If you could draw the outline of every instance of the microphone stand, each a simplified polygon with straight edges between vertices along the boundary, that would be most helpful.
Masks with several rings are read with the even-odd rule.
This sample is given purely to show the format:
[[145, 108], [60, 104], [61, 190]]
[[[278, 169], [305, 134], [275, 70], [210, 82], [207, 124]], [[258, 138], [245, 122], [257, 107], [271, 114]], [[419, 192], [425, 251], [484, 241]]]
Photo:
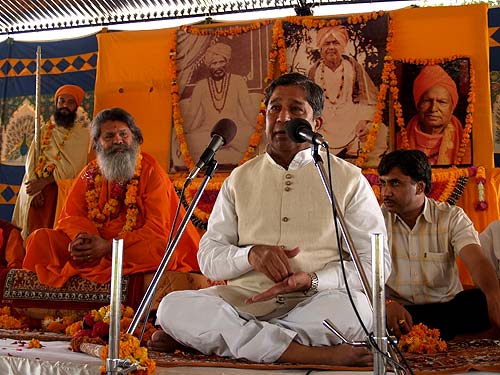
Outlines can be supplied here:
[[[373, 302], [372, 293], [369, 282], [358, 255], [354, 246], [342, 213], [338, 209], [338, 203], [334, 194], [330, 189], [330, 184], [328, 183], [327, 174], [324, 167], [323, 161], [319, 153], [319, 145], [314, 142], [311, 146], [311, 151], [314, 162], [320, 176], [323, 185], [332, 206], [336, 214], [336, 220], [340, 230], [342, 238], [346, 244], [347, 250], [352, 260], [358, 276], [361, 282], [364, 292], [368, 299], [371, 308], [373, 311]], [[343, 336], [339, 335], [338, 330], [330, 328], [332, 325], [331, 321], [326, 320], [322, 323], [328, 328], [344, 342], [355, 345], [356, 342], [348, 342]], [[399, 363], [399, 359], [391, 346], [388, 346], [388, 354], [390, 358], [397, 363]], [[399, 374], [401, 370], [394, 368], [395, 373]], [[375, 324], [377, 324], [377, 319], [375, 319]], [[330, 157], [328, 151], [328, 157]]]
[[217, 161], [213, 158], [207, 165], [204, 178], [185, 214], [183, 219], [175, 235], [172, 240], [167, 246], [162, 260], [150, 283], [144, 296], [137, 310], [127, 331], [128, 334], [133, 334], [144, 313], [152, 301], [154, 295], [160, 279], [179, 241], [181, 236], [185, 230], [188, 223], [193, 213], [194, 209], [197, 205], [200, 199], [202, 194], [213, 175], [217, 166]]

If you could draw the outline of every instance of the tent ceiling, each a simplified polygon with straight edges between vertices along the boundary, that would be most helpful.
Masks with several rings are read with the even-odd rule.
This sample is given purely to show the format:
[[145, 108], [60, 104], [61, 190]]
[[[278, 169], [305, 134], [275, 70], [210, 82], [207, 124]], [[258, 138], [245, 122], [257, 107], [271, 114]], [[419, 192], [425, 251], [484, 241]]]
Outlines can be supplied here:
[[50, 30], [88, 26], [106, 26], [115, 24], [196, 17], [206, 17], [224, 14], [278, 9], [285, 8], [295, 8], [296, 12], [319, 5], [327, 5], [383, 2], [388, 0], [333, 0], [327, 1], [315, 0], [174, 0], [0, 0], [0, 34], [12, 34], [42, 30]]

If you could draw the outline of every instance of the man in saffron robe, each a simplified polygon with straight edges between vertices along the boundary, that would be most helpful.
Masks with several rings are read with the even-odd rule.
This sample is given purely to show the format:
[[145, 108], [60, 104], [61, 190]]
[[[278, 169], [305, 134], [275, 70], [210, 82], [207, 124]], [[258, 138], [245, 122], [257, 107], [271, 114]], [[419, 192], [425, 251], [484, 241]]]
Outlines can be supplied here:
[[[73, 185], [55, 230], [41, 229], [29, 236], [27, 242], [27, 252], [22, 268], [36, 272], [40, 283], [60, 288], [71, 276], [78, 275], [92, 281], [104, 283], [110, 281], [112, 238], [124, 238], [123, 275], [156, 270], [164, 254], [178, 201], [173, 186], [165, 172], [153, 157], [139, 150], [143, 140], [142, 134], [131, 115], [119, 107], [100, 111], [92, 123], [91, 135], [96, 158], [84, 168]], [[189, 223], [170, 261], [168, 269], [181, 272], [198, 271], [196, 256], [199, 235], [193, 225]]]
[[[462, 146], [463, 133], [464, 131], [460, 120], [453, 114], [459, 98], [456, 83], [440, 65], [430, 65], [423, 68], [414, 81], [413, 90], [414, 100], [417, 112], [406, 126], [408, 145], [410, 149], [418, 149], [424, 152], [428, 157], [431, 165], [471, 164], [471, 151], [470, 144], [465, 145], [463, 156], [459, 156], [459, 151]], [[400, 131], [397, 136], [397, 148], [403, 147], [403, 138]]]
[[36, 158], [36, 147], [33, 139], [26, 160], [25, 173], [17, 199], [12, 218], [12, 223], [22, 229], [21, 234], [24, 239], [37, 228], [52, 228], [55, 221], [59, 184], [62, 180], [73, 179], [80, 172], [87, 162], [90, 138], [88, 124], [83, 115], [77, 115], [77, 111], [84, 98], [84, 92], [80, 87], [73, 85], [64, 85], [57, 90], [54, 96], [56, 111], [53, 115], [41, 129], [41, 144], [40, 155]]

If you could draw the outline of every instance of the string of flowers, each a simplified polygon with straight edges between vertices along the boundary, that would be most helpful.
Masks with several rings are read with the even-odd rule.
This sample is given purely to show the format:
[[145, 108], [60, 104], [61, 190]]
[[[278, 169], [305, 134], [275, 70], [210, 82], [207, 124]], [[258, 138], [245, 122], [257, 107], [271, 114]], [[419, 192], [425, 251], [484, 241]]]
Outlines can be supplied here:
[[[460, 164], [470, 142], [470, 135], [472, 131], [473, 121], [473, 114], [475, 110], [474, 104], [476, 99], [475, 94], [475, 89], [476, 85], [475, 78], [475, 72], [471, 62], [469, 68], [470, 84], [467, 101], [468, 103], [466, 110], [465, 125], [459, 149], [453, 164], [456, 165]], [[450, 57], [429, 59], [411, 58], [404, 58], [400, 60], [403, 63], [408, 63], [422, 65], [434, 65], [449, 62], [461, 58], [470, 58], [466, 56], [454, 55]], [[402, 143], [401, 148], [408, 149], [410, 144], [404, 122], [402, 109], [395, 111], [396, 121], [399, 128]], [[398, 102], [397, 91], [394, 92], [393, 100]], [[397, 80], [396, 75], [393, 79]]]
[[184, 25], [179, 28], [187, 33], [199, 36], [205, 36], [209, 35], [220, 36], [233, 36], [248, 32], [254, 30], [256, 30], [271, 23], [271, 20], [262, 20], [253, 22], [249, 25], [239, 26], [235, 26], [219, 28], [211, 26], [202, 26]]
[[[329, 27], [339, 25], [343, 22], [338, 19], [320, 19], [307, 17], [291, 16], [285, 17], [285, 21], [296, 25], [303, 26], [309, 28], [316, 28]], [[387, 13], [383, 11], [375, 11], [370, 13], [358, 14], [347, 17], [347, 24], [360, 24], [369, 22], [371, 20], [375, 20], [380, 17]]]
[[[385, 101], [389, 87], [392, 83], [391, 74], [394, 70], [394, 63], [391, 57], [387, 55], [384, 59], [384, 65], [382, 75], [382, 82], [379, 89], [377, 100], [376, 111], [373, 119], [371, 128], [368, 134], [366, 142], [362, 147], [356, 160], [355, 165], [361, 167], [366, 162], [369, 152], [373, 150], [383, 118], [383, 114], [385, 107]], [[391, 87], [391, 92], [393, 88]]]
[[488, 204], [485, 198], [485, 190], [484, 185], [486, 182], [486, 172], [484, 166], [479, 166], [477, 167], [470, 167], [471, 175], [475, 176], [477, 186], [478, 194], [478, 200], [475, 205], [475, 209], [479, 211], [483, 211], [488, 209]]
[[[210, 215], [217, 196], [225, 179], [228, 177], [229, 173], [222, 173], [220, 174], [216, 174], [209, 182], [204, 193], [200, 199], [199, 203], [194, 210], [194, 216], [203, 223], [206, 224]], [[185, 190], [184, 195], [181, 199], [185, 199], [186, 206], [189, 206], [193, 200], [194, 196], [194, 192], [198, 190], [200, 182], [196, 180], [193, 180], [190, 186]], [[175, 190], [179, 193], [181, 192], [185, 181], [181, 179], [175, 179], [173, 182]]]
[[[47, 158], [44, 152], [48, 150], [53, 130], [56, 126], [50, 119], [46, 124], [46, 127], [44, 133], [40, 142], [40, 151], [34, 171], [35, 175], [39, 178], [46, 178], [52, 175], [55, 168], [55, 163], [51, 163], [47, 164]], [[61, 151], [70, 134], [72, 129], [65, 129], [65, 132], [61, 141], [58, 147], [58, 152], [54, 158], [56, 161], [61, 160]]]
[[[70, 344], [73, 351], [82, 351], [87, 352], [87, 348], [85, 344], [94, 344], [104, 346], [98, 353], [101, 359], [106, 361], [109, 348], [106, 344], [109, 334], [110, 314], [111, 306], [109, 305], [96, 310], [93, 310], [84, 316], [82, 320], [70, 325], [66, 330], [66, 334], [72, 336]], [[139, 339], [129, 334], [125, 333], [131, 323], [134, 313], [132, 308], [121, 305], [120, 314], [120, 340], [119, 359], [129, 359], [134, 364], [140, 365], [136, 374], [151, 374], [154, 370], [156, 365], [154, 361], [148, 358], [147, 348], [141, 346]], [[151, 338], [152, 333], [156, 330], [151, 323], [147, 322], [146, 329], [142, 342], [144, 343]], [[142, 329], [141, 323], [136, 329], [134, 334], [138, 335]], [[104, 364], [100, 372], [105, 372]]]
[[433, 183], [441, 183], [446, 182], [445, 187], [437, 199], [439, 201], [445, 202], [449, 199], [453, 192], [457, 184], [457, 182], [460, 176], [464, 176], [468, 177], [469, 172], [468, 169], [461, 169], [454, 167], [448, 169], [444, 172], [438, 173], [433, 173]]
[[[111, 197], [105, 204], [101, 212], [99, 205], [99, 198], [104, 180], [102, 176], [96, 160], [93, 160], [86, 173], [87, 185], [86, 199], [88, 214], [88, 218], [93, 221], [96, 227], [100, 228], [108, 218], [118, 213], [119, 201], [123, 194], [123, 185], [113, 182], [110, 193]], [[127, 185], [124, 199], [124, 203], [127, 208], [125, 223], [119, 235], [132, 231], [136, 224], [138, 212], [137, 201], [137, 193], [139, 181], [142, 170], [142, 154], [139, 152], [136, 163], [134, 175]]]
[[[462, 194], [468, 181], [469, 177], [476, 175], [476, 169], [480, 169], [484, 172], [484, 167], [458, 168], [454, 167], [447, 169], [434, 169], [432, 175], [432, 189], [428, 196], [431, 197], [438, 201], [447, 202], [451, 204], [455, 204]], [[374, 169], [366, 169], [361, 172], [369, 182], [380, 204], [381, 200], [378, 171]], [[483, 176], [481, 181], [485, 181]]]

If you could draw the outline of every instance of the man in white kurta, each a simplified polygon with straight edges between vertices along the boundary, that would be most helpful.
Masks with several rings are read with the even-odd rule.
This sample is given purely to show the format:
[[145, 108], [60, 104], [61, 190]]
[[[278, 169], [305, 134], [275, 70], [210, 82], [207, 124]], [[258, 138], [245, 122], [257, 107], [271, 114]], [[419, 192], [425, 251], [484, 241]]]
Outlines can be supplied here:
[[[274, 81], [266, 91], [266, 133], [269, 142], [266, 153], [235, 169], [224, 182], [209, 220], [208, 230], [201, 240], [198, 258], [202, 272], [212, 280], [227, 280], [227, 284], [198, 291], [184, 291], [171, 293], [162, 300], [157, 313], [159, 325], [173, 338], [206, 354], [215, 354], [259, 362], [288, 362], [348, 365], [368, 365], [372, 359], [368, 350], [339, 344], [340, 340], [323, 326], [323, 320], [329, 318], [348, 339], [363, 340], [367, 337], [351, 306], [342, 273], [331, 207], [307, 145], [291, 142], [284, 130], [284, 124], [292, 118], [303, 118], [314, 124], [315, 129], [321, 126], [322, 89], [300, 73], [290, 73]], [[370, 280], [371, 268], [370, 232], [386, 233], [381, 211], [369, 184], [358, 168], [332, 155], [333, 184], [339, 210], [343, 214], [364, 270]], [[372, 312], [352, 261], [345, 261], [348, 284], [356, 307], [367, 330], [372, 330]], [[385, 269], [388, 276], [390, 268], [390, 256], [385, 245]]]
[[34, 139], [31, 145], [26, 159], [25, 174], [18, 195], [11, 222], [22, 229], [21, 233], [24, 240], [34, 230], [45, 227], [52, 228], [56, 215], [56, 209], [59, 189], [68, 186], [68, 181], [76, 177], [86, 164], [88, 156], [90, 136], [89, 129], [90, 121], [79, 108], [84, 98], [84, 92], [80, 87], [73, 85], [64, 85], [57, 90], [54, 96], [56, 112], [41, 128], [41, 142], [40, 155], [36, 156], [36, 147]]

